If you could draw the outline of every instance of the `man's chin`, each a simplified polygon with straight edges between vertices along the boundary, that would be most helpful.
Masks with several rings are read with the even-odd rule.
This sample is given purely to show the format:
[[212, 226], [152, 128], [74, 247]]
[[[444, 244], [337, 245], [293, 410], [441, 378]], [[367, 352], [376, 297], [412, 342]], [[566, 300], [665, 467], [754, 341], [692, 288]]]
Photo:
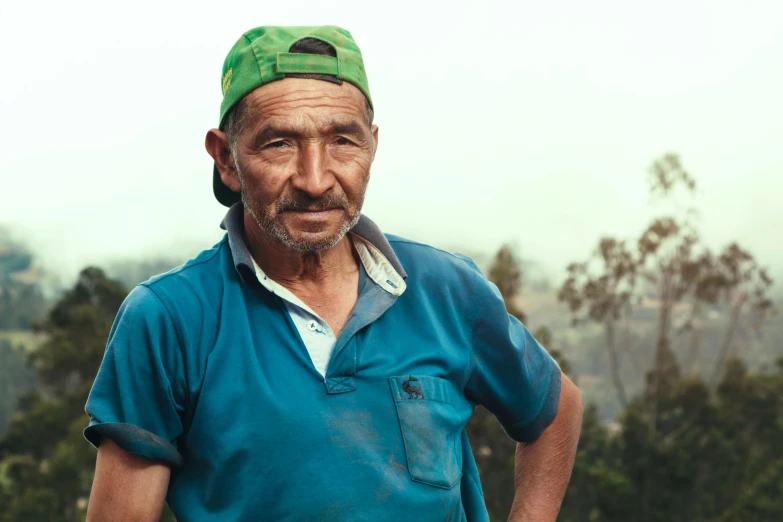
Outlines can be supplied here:
[[344, 236], [344, 234], [310, 234], [304, 235], [289, 236], [284, 243], [293, 250], [303, 253], [318, 252], [330, 249], [337, 245]]
[[316, 212], [314, 216], [308, 216], [303, 212], [285, 212], [279, 215], [273, 220], [268, 221], [262, 227], [269, 235], [288, 248], [301, 253], [316, 252], [330, 249], [338, 244], [358, 218], [343, 210], [333, 211]]
[[300, 233], [315, 234], [328, 233], [329, 230], [338, 231], [348, 219], [345, 211], [341, 209], [331, 209], [320, 211], [311, 212], [301, 211], [286, 211], [279, 215], [277, 219], [287, 231], [290, 234], [300, 235]]
[[314, 230], [309, 227], [305, 229], [295, 228], [286, 228], [285, 234], [278, 238], [287, 246], [292, 249], [299, 252], [314, 252], [327, 250], [337, 245], [347, 232], [346, 223], [341, 223], [340, 226], [329, 226]]

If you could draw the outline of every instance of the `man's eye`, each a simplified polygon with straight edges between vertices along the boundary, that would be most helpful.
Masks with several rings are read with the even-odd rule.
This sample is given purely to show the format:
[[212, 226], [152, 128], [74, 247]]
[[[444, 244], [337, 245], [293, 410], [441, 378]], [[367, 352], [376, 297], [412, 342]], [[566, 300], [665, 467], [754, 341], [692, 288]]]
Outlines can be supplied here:
[[351, 141], [348, 139], [344, 137], [338, 137], [335, 141], [336, 144], [339, 145], [347, 145], [351, 144]]
[[278, 141], [272, 142], [268, 144], [267, 144], [265, 148], [281, 148], [285, 146], [286, 144], [284, 141], [280, 140]]

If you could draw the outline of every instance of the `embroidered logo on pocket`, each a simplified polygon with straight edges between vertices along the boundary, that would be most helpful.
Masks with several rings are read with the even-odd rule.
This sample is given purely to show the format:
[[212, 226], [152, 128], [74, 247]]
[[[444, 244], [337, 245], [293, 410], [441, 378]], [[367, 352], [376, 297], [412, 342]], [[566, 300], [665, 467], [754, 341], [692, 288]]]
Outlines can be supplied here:
[[461, 399], [459, 393], [448, 379], [422, 374], [389, 377], [390, 389], [397, 413], [409, 473], [411, 480], [443, 489], [451, 489], [458, 483], [462, 473], [462, 463], [461, 434], [469, 412], [460, 413], [454, 404]]
[[409, 376], [408, 380], [404, 381], [402, 385], [403, 390], [408, 394], [408, 398], [412, 399], [416, 398], [423, 399], [425, 398], [421, 388], [421, 386], [412, 385], [410, 381], [414, 381], [418, 382], [419, 380], [413, 376]]

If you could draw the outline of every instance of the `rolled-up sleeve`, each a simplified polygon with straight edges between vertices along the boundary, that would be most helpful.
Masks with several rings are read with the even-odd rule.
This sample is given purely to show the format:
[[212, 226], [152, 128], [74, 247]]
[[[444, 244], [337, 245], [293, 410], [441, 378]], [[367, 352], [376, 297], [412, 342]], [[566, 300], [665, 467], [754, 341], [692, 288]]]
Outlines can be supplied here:
[[508, 314], [499, 289], [478, 272], [473, 290], [473, 324], [471, 369], [465, 387], [466, 396], [472, 401], [485, 407], [494, 414], [510, 437], [516, 441], [529, 443], [535, 441], [556, 416], [558, 408], [561, 382], [561, 371], [556, 362], [519, 320]]
[[182, 458], [177, 449], [177, 440], [183, 430], [181, 418], [183, 403], [182, 351], [177, 333], [166, 307], [150, 288], [138, 285], [126, 298], [116, 317], [110, 333], [103, 360], [89, 395], [85, 409], [91, 422], [84, 432], [85, 438], [97, 448], [104, 437], [110, 439], [125, 451], [177, 467], [182, 464]]

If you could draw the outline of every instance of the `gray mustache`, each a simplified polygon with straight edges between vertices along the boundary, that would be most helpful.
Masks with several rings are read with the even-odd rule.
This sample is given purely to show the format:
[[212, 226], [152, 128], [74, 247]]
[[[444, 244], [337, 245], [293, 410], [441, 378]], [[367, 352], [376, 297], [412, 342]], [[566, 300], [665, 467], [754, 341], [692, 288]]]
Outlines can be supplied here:
[[278, 212], [305, 210], [303, 209], [312, 210], [343, 209], [347, 208], [347, 202], [344, 196], [336, 194], [330, 192], [319, 198], [313, 198], [303, 192], [298, 192], [288, 196], [279, 199], [276, 206]]

